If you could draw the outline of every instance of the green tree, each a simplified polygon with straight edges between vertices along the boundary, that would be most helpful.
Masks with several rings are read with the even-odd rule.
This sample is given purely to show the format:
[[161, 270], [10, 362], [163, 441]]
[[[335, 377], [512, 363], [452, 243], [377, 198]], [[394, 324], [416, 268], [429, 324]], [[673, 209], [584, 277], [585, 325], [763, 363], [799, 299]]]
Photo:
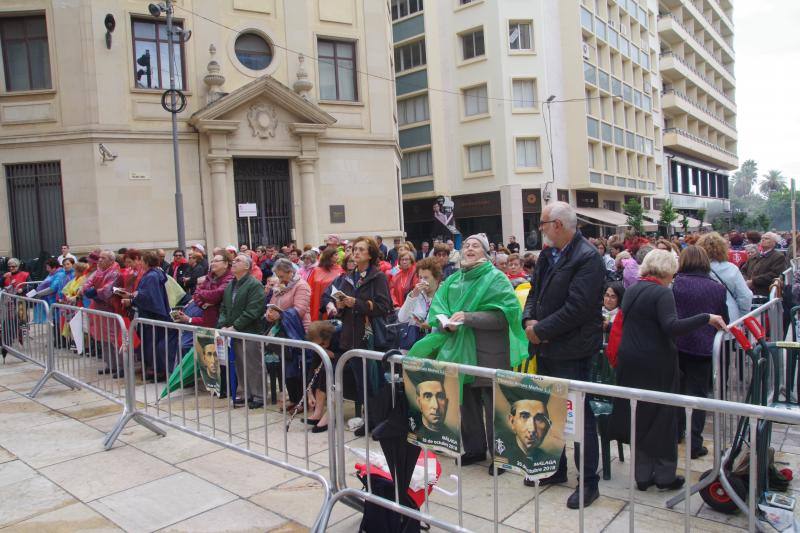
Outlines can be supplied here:
[[753, 159], [749, 159], [742, 163], [740, 168], [733, 176], [733, 191], [736, 196], [742, 197], [751, 196], [753, 187], [757, 181], [757, 164]]
[[762, 206], [757, 212], [759, 214], [764, 214], [769, 222], [767, 225], [781, 230], [791, 230], [791, 192], [787, 189], [782, 190], [771, 193]]
[[697, 218], [701, 223], [705, 222], [706, 213], [707, 213], [706, 209], [698, 209], [697, 212]]
[[759, 213], [753, 220], [755, 226], [765, 232], [769, 230], [771, 225], [771, 219], [764, 213]]
[[643, 210], [639, 201], [635, 198], [631, 198], [623, 207], [624, 211], [627, 216], [627, 223], [636, 235], [641, 235], [644, 233]]
[[759, 184], [759, 192], [763, 195], [768, 197], [771, 193], [788, 189], [787, 188], [786, 183], [786, 177], [778, 170], [771, 170], [764, 174], [763, 179]]
[[678, 218], [678, 214], [675, 210], [671, 201], [668, 199], [663, 202], [660, 214], [659, 225], [665, 228], [666, 234], [669, 235], [672, 233], [672, 223]]
[[687, 216], [685, 215], [684, 214], [680, 222], [680, 223], [682, 227], [683, 231], [684, 234], [688, 234], [689, 220]]

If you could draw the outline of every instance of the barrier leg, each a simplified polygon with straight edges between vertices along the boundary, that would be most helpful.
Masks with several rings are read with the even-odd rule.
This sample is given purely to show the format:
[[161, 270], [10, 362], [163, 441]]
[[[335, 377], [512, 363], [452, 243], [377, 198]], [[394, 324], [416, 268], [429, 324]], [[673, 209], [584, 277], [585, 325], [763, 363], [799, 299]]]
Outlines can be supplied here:
[[104, 440], [104, 446], [105, 450], [110, 450], [125, 427], [130, 421], [134, 421], [158, 435], [163, 437], [167, 433], [162, 429], [148, 420], [138, 413], [125, 412], [121, 417], [114, 427], [109, 433]]
[[56, 381], [64, 385], [74, 391], [80, 390], [82, 388], [78, 383], [52, 371], [47, 371], [38, 381], [34, 386], [30, 392], [25, 395], [33, 400], [41, 390], [47, 381], [51, 377]]

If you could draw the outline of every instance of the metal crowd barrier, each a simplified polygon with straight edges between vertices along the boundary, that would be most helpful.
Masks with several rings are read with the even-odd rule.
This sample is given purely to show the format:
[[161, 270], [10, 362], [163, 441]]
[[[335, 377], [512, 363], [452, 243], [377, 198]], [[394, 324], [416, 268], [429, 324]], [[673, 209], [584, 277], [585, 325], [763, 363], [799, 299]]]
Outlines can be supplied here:
[[[138, 368], [134, 357], [128, 357], [125, 369], [125, 395], [124, 410], [118, 422], [106, 438], [104, 445], [109, 450], [126, 425], [133, 420], [160, 435], [166, 434], [155, 423], [173, 428], [311, 479], [321, 484], [325, 492], [325, 505], [336, 490], [336, 479], [334, 399], [331, 393], [333, 381], [333, 366], [325, 350], [310, 342], [243, 333], [223, 329], [218, 332], [227, 342], [233, 344], [238, 359], [243, 353], [251, 362], [240, 366], [244, 373], [237, 375], [239, 396], [243, 398], [257, 397], [265, 405], [252, 408], [249, 402], [238, 408], [234, 403], [234, 390], [227, 378], [225, 397], [218, 397], [200, 389], [202, 377], [196, 364], [181, 365], [181, 358], [190, 348], [182, 342], [194, 338], [194, 333], [201, 329], [195, 326], [137, 318], [131, 324], [129, 332], [129, 353], [133, 355], [136, 338], [140, 341]], [[292, 387], [292, 379], [286, 376], [287, 362], [298, 355], [301, 363], [300, 375], [294, 380], [295, 390], [303, 391], [313, 373], [314, 379], [326, 378], [329, 426], [326, 436], [311, 437], [312, 426], [305, 422], [308, 413], [302, 409], [293, 412], [284, 401], [279, 412], [268, 408], [275, 392], [268, 382], [268, 372], [277, 378], [288, 400], [287, 381]], [[168, 384], [162, 379], [155, 383], [148, 375], [148, 370], [164, 370], [178, 369]], [[310, 456], [324, 453], [326, 447], [328, 454], [328, 477], [317, 471], [324, 462], [313, 463]], [[318, 373], [307, 365], [306, 356], [312, 354], [322, 360]], [[276, 363], [266, 363], [264, 354], [271, 350], [278, 351]], [[173, 390], [165, 393], [165, 388], [170, 382]]]
[[[746, 355], [744, 350], [734, 339], [730, 332], [718, 331], [714, 337], [712, 356], [713, 399], [740, 403], [746, 402], [747, 391], [753, 377], [754, 368], [751, 360]], [[691, 487], [690, 494], [697, 493], [711, 484], [719, 472], [722, 462], [722, 451], [726, 444], [732, 441], [737, 428], [737, 414], [724, 415], [716, 411], [713, 415], [713, 459], [712, 474], [701, 480]], [[767, 333], [770, 340], [777, 341], [784, 339], [783, 325], [783, 303], [781, 298], [774, 298], [729, 324], [729, 327], [740, 327], [752, 342], [754, 336], [742, 326], [747, 318], [755, 318], [762, 326]], [[671, 508], [684, 499], [685, 495], [677, 495], [667, 502], [667, 507]], [[690, 442], [688, 435], [685, 442]]]
[[5, 292], [0, 292], [0, 327], [2, 338], [2, 347], [8, 354], [41, 367], [46, 367], [50, 351], [52, 336], [49, 320], [49, 305], [43, 301]]
[[[639, 403], [655, 403], [683, 408], [688, 421], [694, 409], [700, 409], [713, 413], [715, 418], [723, 416], [748, 417], [750, 424], [750, 440], [755, 443], [757, 420], [765, 420], [789, 424], [800, 424], [800, 413], [785, 410], [717, 400], [578, 381], [568, 380], [570, 393], [577, 392], [576, 410], [582, 410], [586, 394], [626, 399], [630, 400], [631, 420], [631, 436], [636, 434], [636, 410]], [[425, 500], [420, 510], [401, 506], [396, 489], [394, 501], [374, 494], [367, 475], [367, 491], [347, 487], [346, 480], [344, 447], [340, 446], [337, 452], [339, 490], [323, 510], [320, 532], [326, 527], [335, 503], [357, 501], [368, 502], [442, 529], [457, 532], [468, 531], [463, 524], [464, 512], [462, 504], [463, 488], [459, 481], [458, 522], [436, 517], [429, 512], [428, 492], [424, 490]], [[363, 350], [353, 350], [344, 354], [337, 363], [335, 393], [337, 443], [344, 440], [343, 371], [348, 361], [360, 359], [363, 363], [369, 360], [380, 361], [385, 354]], [[634, 439], [630, 446], [629, 470], [630, 482], [628, 500], [629, 522], [630, 531], [635, 531], [636, 507], [634, 476], [636, 459], [636, 444]], [[690, 448], [687, 444], [683, 465], [687, 482], [681, 494], [684, 500], [684, 529], [690, 531], [691, 517], [689, 498], [694, 488], [689, 484], [691, 463]], [[496, 470], [493, 478], [494, 532], [499, 529], [498, 502], [498, 483], [521, 483], [518, 476], [506, 476], [499, 482]], [[496, 370], [457, 364], [460, 374], [496, 380]], [[749, 531], [756, 531], [756, 505], [758, 496], [755, 492], [756, 483], [751, 483], [747, 503], [749, 511]], [[584, 530], [584, 489], [580, 483], [578, 519], [580, 532]], [[756, 478], [756, 446], [749, 449], [749, 470], [751, 480]], [[534, 492], [535, 502], [532, 530], [539, 531], [539, 502], [537, 485]], [[388, 359], [390, 375], [394, 375], [395, 365], [402, 364], [403, 356], [395, 355]], [[583, 423], [576, 423], [574, 442], [584, 442]], [[367, 439], [366, 468], [370, 472], [369, 438]], [[691, 442], [691, 424], [687, 424], [686, 443]], [[463, 468], [457, 460], [458, 480], [462, 479]], [[366, 392], [363, 405], [366, 414], [370, 410]], [[584, 446], [580, 446], [580, 464], [584, 464]], [[425, 487], [430, 483], [425, 462]], [[602, 495], [603, 489], [602, 482], [599, 489]], [[581, 420], [579, 413], [575, 419]]]

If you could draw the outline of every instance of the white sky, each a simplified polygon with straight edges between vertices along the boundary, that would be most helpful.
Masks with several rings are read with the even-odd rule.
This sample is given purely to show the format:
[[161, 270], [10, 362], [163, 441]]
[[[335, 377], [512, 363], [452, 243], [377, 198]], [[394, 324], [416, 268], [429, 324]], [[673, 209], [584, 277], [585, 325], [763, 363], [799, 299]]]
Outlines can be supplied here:
[[754, 159], [758, 164], [759, 177], [771, 169], [777, 169], [789, 178], [795, 178], [800, 187], [800, 99], [800, 0], [734, 0], [734, 35], [738, 144], [738, 155], [740, 164], [747, 159]]

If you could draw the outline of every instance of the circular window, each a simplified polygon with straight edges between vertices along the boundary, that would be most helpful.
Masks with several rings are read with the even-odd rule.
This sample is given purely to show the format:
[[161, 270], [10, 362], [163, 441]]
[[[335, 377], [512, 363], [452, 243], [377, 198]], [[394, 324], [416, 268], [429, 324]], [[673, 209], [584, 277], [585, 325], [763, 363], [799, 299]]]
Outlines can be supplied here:
[[237, 37], [234, 47], [236, 57], [247, 68], [258, 71], [263, 70], [269, 66], [273, 57], [272, 46], [261, 36], [254, 33], [243, 33]]

